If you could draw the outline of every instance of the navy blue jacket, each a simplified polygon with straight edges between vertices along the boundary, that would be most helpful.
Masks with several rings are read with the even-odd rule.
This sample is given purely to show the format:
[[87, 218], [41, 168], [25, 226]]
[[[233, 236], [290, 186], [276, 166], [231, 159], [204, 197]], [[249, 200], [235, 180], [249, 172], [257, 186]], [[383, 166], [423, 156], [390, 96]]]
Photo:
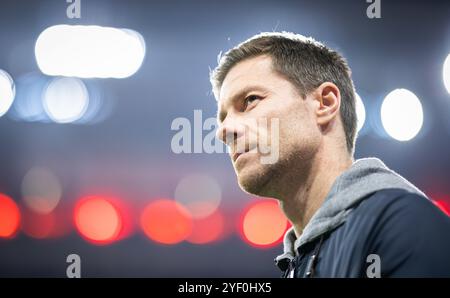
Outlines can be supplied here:
[[450, 218], [439, 209], [429, 200], [417, 194], [410, 193], [401, 189], [386, 189], [374, 193], [357, 204], [348, 216], [345, 222], [333, 230], [298, 248], [298, 255], [291, 262], [283, 260], [277, 264], [283, 272], [282, 277], [355, 277], [359, 278], [376, 277], [450, 277]]

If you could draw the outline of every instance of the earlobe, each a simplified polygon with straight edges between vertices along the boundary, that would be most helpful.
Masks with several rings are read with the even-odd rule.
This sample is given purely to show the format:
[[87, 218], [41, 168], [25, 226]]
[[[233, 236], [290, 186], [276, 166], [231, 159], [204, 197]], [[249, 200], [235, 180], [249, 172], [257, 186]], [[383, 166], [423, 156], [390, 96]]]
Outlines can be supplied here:
[[316, 94], [319, 102], [319, 106], [316, 111], [318, 124], [321, 125], [325, 125], [327, 124], [338, 115], [341, 100], [339, 88], [334, 84], [330, 82], [325, 82], [316, 89], [317, 93]]

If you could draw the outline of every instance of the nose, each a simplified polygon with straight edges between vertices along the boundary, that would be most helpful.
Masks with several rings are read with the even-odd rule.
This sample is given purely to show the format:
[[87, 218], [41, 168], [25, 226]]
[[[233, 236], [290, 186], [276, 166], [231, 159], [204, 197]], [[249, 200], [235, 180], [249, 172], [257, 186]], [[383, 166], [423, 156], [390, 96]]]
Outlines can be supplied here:
[[219, 126], [216, 133], [216, 137], [224, 143], [229, 146], [231, 146], [241, 137], [245, 135], [245, 125], [242, 124], [234, 120], [230, 120], [230, 121], [227, 119], [221, 124]]

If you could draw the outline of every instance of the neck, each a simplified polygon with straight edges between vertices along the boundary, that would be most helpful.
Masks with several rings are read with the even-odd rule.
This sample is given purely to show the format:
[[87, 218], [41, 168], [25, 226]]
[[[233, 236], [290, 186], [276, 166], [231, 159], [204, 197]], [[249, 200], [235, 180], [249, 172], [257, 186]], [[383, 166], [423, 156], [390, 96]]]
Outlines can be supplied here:
[[353, 158], [345, 151], [340, 154], [336, 154], [336, 151], [328, 152], [321, 148], [310, 162], [306, 172], [304, 166], [299, 172], [294, 174], [295, 179], [291, 179], [291, 182], [286, 184], [290, 192], [280, 196], [280, 206], [287, 217], [293, 225], [297, 238], [301, 235], [303, 230], [317, 210], [320, 208], [330, 190], [332, 185], [338, 176], [340, 175], [351, 166], [353, 162]]

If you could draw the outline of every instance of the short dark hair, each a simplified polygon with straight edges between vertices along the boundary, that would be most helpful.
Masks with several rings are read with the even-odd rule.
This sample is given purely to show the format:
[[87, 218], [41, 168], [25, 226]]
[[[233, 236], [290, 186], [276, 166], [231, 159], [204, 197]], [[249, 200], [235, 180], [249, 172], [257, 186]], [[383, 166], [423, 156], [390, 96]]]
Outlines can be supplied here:
[[301, 35], [287, 32], [265, 32], [254, 36], [226, 52], [223, 56], [219, 56], [218, 66], [211, 72], [210, 77], [214, 95], [218, 100], [221, 86], [228, 72], [238, 63], [246, 59], [262, 55], [267, 55], [271, 57], [274, 69], [294, 84], [303, 98], [325, 82], [332, 82], [339, 88], [341, 95], [341, 102], [340, 113], [344, 130], [348, 152], [353, 154], [357, 125], [357, 119], [355, 105], [355, 96], [354, 85], [351, 78], [351, 71], [346, 61], [339, 53], [312, 39]]

